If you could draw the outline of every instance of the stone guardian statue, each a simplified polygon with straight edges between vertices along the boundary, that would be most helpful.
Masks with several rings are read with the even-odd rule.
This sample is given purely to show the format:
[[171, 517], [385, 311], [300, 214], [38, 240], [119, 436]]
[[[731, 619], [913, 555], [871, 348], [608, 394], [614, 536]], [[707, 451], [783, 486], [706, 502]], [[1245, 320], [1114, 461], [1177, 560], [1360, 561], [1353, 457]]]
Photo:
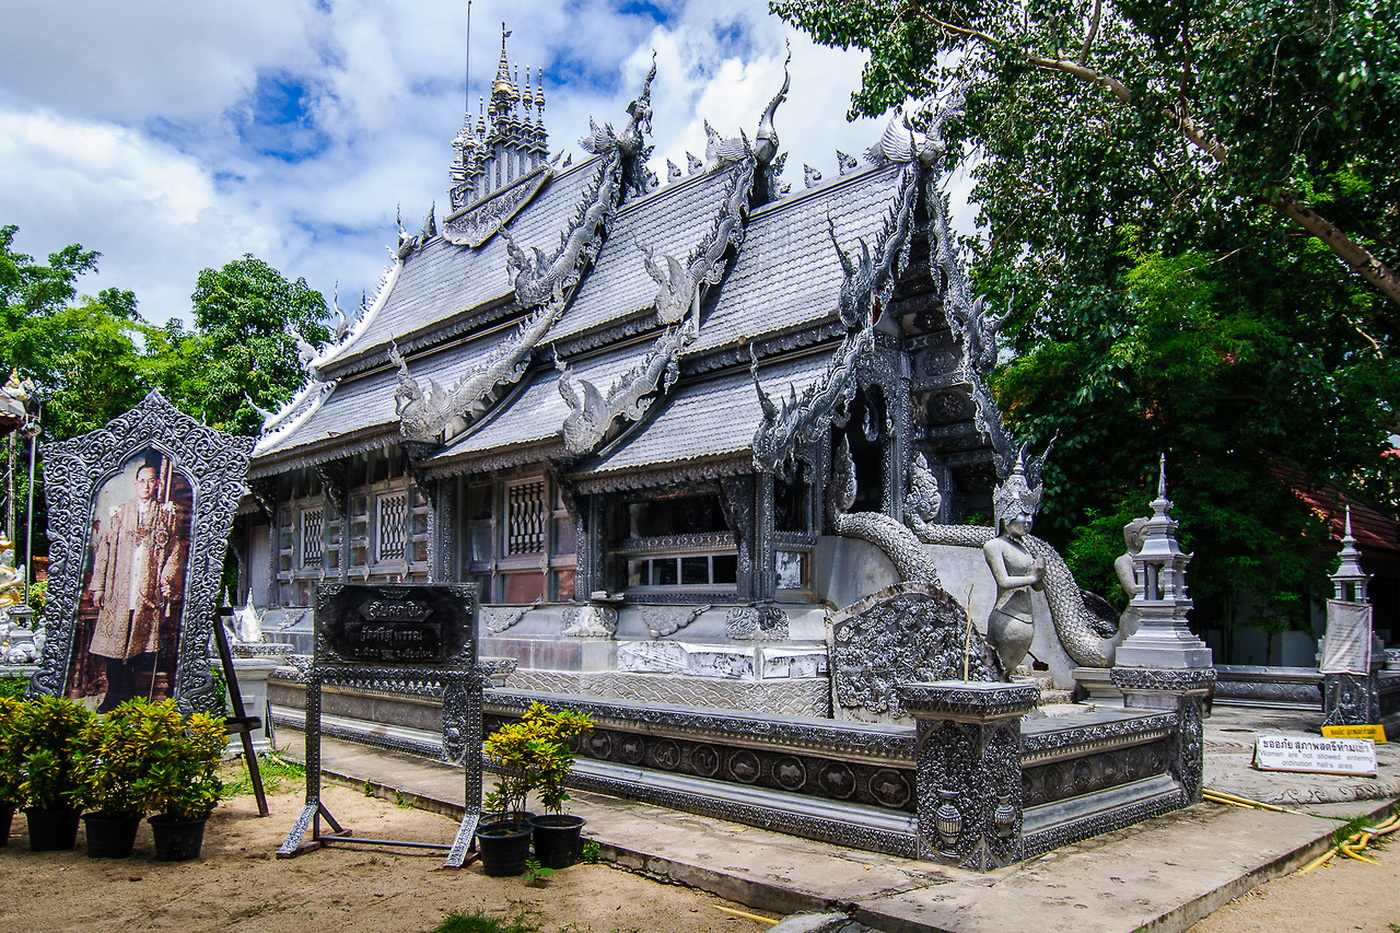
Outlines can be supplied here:
[[1022, 461], [1019, 457], [1012, 472], [993, 494], [998, 535], [983, 545], [984, 557], [998, 588], [996, 602], [987, 619], [987, 641], [996, 653], [1007, 678], [1024, 661], [1033, 639], [1034, 629], [1030, 590], [1043, 590], [1046, 564], [1043, 558], [1032, 555], [1023, 540], [1030, 531], [1043, 491], [1039, 484], [1032, 490], [1026, 479]]
[[1135, 559], [1142, 550], [1146, 536], [1147, 518], [1136, 518], [1124, 525], [1124, 535], [1126, 552], [1115, 560], [1114, 567], [1119, 584], [1129, 599], [1129, 605], [1120, 616], [1119, 623], [1120, 640], [1136, 631], [1141, 623], [1140, 613], [1130, 604], [1137, 596], [1138, 582], [1136, 572]]

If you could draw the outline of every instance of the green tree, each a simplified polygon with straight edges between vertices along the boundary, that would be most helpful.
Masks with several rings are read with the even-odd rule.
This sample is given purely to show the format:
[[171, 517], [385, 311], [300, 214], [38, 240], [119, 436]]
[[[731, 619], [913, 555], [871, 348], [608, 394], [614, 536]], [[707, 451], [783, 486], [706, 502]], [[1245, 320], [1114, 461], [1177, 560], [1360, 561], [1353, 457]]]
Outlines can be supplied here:
[[913, 98], [962, 97], [962, 111], [943, 127], [950, 162], [970, 156], [984, 239], [972, 243], [974, 281], [994, 306], [1010, 312], [1002, 331], [1015, 357], [994, 380], [1003, 411], [1017, 432], [1039, 445], [1058, 438], [1046, 475], [1048, 504], [1039, 530], [1063, 546], [1082, 581], [1112, 593], [1108, 558], [1122, 552], [1121, 525], [1152, 498], [1157, 451], [1168, 452], [1170, 490], [1194, 564], [1195, 618], [1208, 626], [1242, 619], [1275, 627], [1304, 617], [1299, 605], [1322, 586], [1316, 553], [1325, 529], [1292, 492], [1298, 485], [1330, 483], [1380, 498], [1396, 489], [1396, 466], [1381, 455], [1397, 425], [1400, 373], [1391, 358], [1400, 328], [1400, 292], [1393, 271], [1400, 256], [1400, 129], [1400, 42], [1389, 24], [1400, 12], [1395, 0], [1180, 2], [1050, 0], [1042, 4], [778, 0], [771, 7], [824, 43], [871, 50], [853, 112], [874, 114]]
[[298, 357], [298, 339], [317, 347], [330, 337], [324, 322], [327, 311], [325, 299], [301, 278], [291, 281], [260, 259], [248, 254], [219, 268], [200, 271], [192, 298], [196, 329], [191, 333], [172, 325], [161, 334], [168, 362], [162, 381], [182, 408], [211, 426], [235, 433], [258, 434], [262, 420], [249, 400], [262, 408], [275, 410], [304, 384], [306, 376]]

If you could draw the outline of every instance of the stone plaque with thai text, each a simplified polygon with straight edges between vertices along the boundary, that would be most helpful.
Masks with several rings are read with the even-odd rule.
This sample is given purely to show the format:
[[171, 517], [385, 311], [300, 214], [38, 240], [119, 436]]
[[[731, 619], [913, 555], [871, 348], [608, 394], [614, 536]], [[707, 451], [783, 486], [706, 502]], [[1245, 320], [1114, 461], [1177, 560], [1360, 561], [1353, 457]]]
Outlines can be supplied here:
[[380, 585], [368, 584], [337, 584], [324, 587], [319, 596], [315, 620], [318, 635], [318, 659], [386, 666], [444, 665], [457, 658], [470, 641], [477, 611], [472, 587], [411, 584]]

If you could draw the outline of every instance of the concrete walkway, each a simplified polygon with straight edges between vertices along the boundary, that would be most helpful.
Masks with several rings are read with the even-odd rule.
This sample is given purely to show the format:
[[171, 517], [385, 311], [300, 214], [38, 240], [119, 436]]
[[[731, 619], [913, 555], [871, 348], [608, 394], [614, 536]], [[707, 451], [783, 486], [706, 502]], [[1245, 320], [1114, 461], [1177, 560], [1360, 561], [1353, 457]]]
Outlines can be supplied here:
[[[1252, 887], [1295, 870], [1328, 847], [1336, 819], [1380, 812], [1400, 793], [1400, 745], [1378, 746], [1379, 779], [1257, 772], [1249, 766], [1255, 736], [1258, 732], [1317, 735], [1316, 722], [1294, 713], [1218, 708], [1206, 727], [1206, 788], [1285, 805], [1299, 813], [1275, 813], [1206, 803], [1063, 848], [1003, 870], [980, 874], [840, 847], [598, 795], [576, 793], [570, 810], [590, 821], [585, 833], [601, 843], [603, 857], [633, 871], [696, 887], [750, 906], [786, 913], [838, 910], [885, 933], [1034, 930], [1038, 933], [1123, 933], [1183, 930]], [[459, 817], [464, 791], [461, 771], [445, 765], [328, 739], [322, 743], [325, 773]], [[283, 728], [277, 744], [299, 758], [303, 736]]]

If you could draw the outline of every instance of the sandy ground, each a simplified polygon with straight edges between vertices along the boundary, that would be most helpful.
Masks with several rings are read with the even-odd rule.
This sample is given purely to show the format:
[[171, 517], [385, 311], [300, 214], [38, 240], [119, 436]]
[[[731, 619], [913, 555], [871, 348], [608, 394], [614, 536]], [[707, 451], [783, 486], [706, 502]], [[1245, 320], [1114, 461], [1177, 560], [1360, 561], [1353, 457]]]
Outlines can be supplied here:
[[[124, 860], [91, 859], [80, 846], [70, 853], [30, 853], [23, 816], [17, 816], [9, 845], [0, 849], [0, 932], [47, 933], [54, 931], [281, 931], [300, 928], [366, 933], [432, 931], [450, 911], [478, 911], [508, 920], [522, 913], [543, 933], [756, 933], [770, 925], [723, 912], [719, 906], [774, 917], [695, 890], [657, 882], [602, 865], [576, 865], [535, 886], [520, 878], [488, 878], [476, 864], [462, 870], [441, 869], [442, 853], [389, 847], [333, 846], [285, 861], [273, 858], [301, 806], [301, 788], [286, 780], [268, 797], [273, 815], [260, 820], [250, 794], [223, 803], [209, 824], [202, 859], [188, 863], [155, 863], [148, 828], [143, 827], [134, 857]], [[1367, 852], [1379, 865], [1339, 858], [1308, 875], [1290, 875], [1255, 889], [1190, 929], [1189, 933], [1236, 933], [1285, 930], [1301, 933], [1400, 932], [1400, 843]], [[328, 785], [323, 798], [341, 823], [363, 837], [450, 843], [457, 827], [452, 819]]]
[[[603, 865], [578, 865], [559, 871], [539, 887], [518, 878], [484, 877], [478, 864], [460, 870], [442, 869], [442, 852], [358, 846], [329, 847], [291, 859], [273, 858], [301, 807], [302, 790], [288, 786], [268, 797], [272, 816], [259, 819], [252, 796], [238, 796], [220, 806], [207, 828], [202, 859], [187, 863], [155, 863], [149, 828], [143, 826], [133, 858], [118, 860], [88, 858], [82, 835], [74, 852], [30, 853], [24, 817], [17, 814], [9, 844], [0, 852], [0, 932], [117, 931], [274, 931], [323, 929], [351, 933], [411, 933], [434, 930], [449, 912], [477, 910], [508, 920], [523, 912], [542, 933], [614, 933], [618, 931], [667, 931], [671, 933], [746, 933], [768, 929], [769, 924], [725, 914], [718, 905], [774, 917], [688, 888], [658, 883]], [[454, 820], [366, 796], [348, 788], [326, 787], [323, 798], [340, 823], [364, 837], [450, 844], [457, 828]]]
[[1363, 854], [1379, 863], [1371, 864], [1338, 856], [1322, 867], [1305, 874], [1292, 874], [1260, 885], [1189, 929], [1188, 933], [1245, 933], [1249, 931], [1288, 931], [1292, 933], [1351, 933], [1355, 931], [1390, 933], [1400, 932], [1400, 838], [1400, 832], [1383, 848], [1368, 848]]

